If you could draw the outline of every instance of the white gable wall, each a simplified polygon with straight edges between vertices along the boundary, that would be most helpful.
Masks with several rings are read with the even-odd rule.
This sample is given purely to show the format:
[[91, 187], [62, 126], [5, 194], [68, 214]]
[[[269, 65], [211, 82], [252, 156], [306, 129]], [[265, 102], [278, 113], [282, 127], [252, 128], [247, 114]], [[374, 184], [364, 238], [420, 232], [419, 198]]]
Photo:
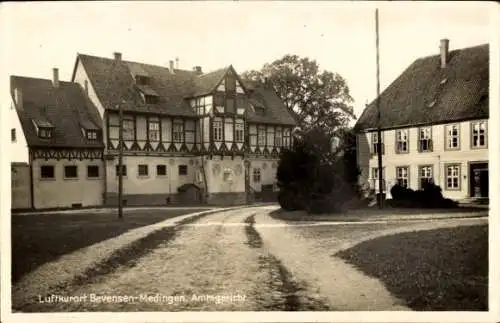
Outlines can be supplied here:
[[[9, 137], [8, 139], [10, 143], [9, 151], [10, 155], [10, 162], [29, 162], [29, 152], [26, 139], [16, 110], [14, 106], [14, 102], [12, 102], [9, 111], [9, 116], [10, 120], [9, 125], [10, 125], [9, 132]], [[11, 133], [14, 128], [16, 132], [16, 138], [15, 142], [12, 142]]]

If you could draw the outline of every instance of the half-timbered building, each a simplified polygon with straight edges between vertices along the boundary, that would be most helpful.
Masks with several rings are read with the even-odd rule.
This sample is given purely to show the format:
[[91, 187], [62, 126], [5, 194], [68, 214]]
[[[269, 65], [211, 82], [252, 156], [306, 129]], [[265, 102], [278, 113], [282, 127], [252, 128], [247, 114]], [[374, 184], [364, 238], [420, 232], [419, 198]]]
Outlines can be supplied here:
[[[291, 145], [291, 130], [295, 123], [293, 118], [277, 95], [268, 84], [244, 84], [232, 65], [206, 74], [199, 65], [191, 70], [181, 70], [172, 62], [166, 67], [123, 60], [121, 53], [115, 53], [113, 58], [107, 58], [78, 54], [74, 67], [72, 82], [79, 84], [85, 95], [96, 107], [98, 117], [102, 120], [102, 142], [104, 146], [104, 179], [103, 184], [104, 204], [117, 204], [119, 171], [123, 172], [123, 196], [125, 205], [160, 205], [189, 200], [194, 203], [226, 204], [245, 203], [250, 192], [260, 192], [265, 187], [274, 187], [280, 148]], [[123, 110], [123, 169], [118, 169], [119, 137], [119, 109]]]
[[45, 208], [100, 205], [103, 201], [104, 174], [103, 161], [102, 120], [96, 107], [88, 98], [78, 83], [59, 81], [58, 69], [53, 69], [53, 80], [16, 76], [10, 76], [13, 113], [11, 135], [12, 150], [24, 156], [22, 163], [12, 162], [13, 175], [12, 208]]

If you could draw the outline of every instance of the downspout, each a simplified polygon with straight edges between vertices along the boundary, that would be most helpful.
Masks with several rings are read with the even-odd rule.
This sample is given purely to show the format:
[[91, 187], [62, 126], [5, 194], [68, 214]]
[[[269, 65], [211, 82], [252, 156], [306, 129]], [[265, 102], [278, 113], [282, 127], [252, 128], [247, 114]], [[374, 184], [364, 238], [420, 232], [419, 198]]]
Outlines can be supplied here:
[[207, 180], [204, 163], [204, 158], [205, 157], [201, 156], [201, 169], [203, 177], [204, 185], [204, 204], [206, 204], [208, 200], [208, 185]]
[[31, 209], [35, 209], [34, 196], [34, 188], [33, 169], [33, 162], [34, 158], [33, 157], [33, 153], [31, 148], [27, 148], [29, 149], [29, 158], [30, 164], [29, 162], [30, 168], [30, 193]]

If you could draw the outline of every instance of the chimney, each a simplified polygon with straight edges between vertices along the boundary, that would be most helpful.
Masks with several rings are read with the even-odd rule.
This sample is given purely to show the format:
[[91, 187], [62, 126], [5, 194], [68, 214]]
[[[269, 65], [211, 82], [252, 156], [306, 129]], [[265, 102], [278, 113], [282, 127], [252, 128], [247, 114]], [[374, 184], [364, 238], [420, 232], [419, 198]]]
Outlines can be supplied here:
[[19, 88], [15, 88], [14, 93], [14, 97], [15, 103], [17, 107], [19, 110], [23, 110], [23, 101], [22, 90]]
[[169, 67], [171, 74], [174, 74], [174, 62], [175, 61], [171, 60], [169, 62]]
[[114, 57], [115, 61], [121, 61], [122, 59], [122, 53], [118, 52], [114, 52]]
[[203, 74], [202, 69], [202, 67], [200, 66], [195, 66], [194, 65], [193, 70], [197, 75], [199, 75]]
[[447, 39], [441, 39], [440, 42], [440, 52], [441, 64], [441, 68], [446, 68], [447, 64], [448, 64], [449, 52], [449, 40]]
[[176, 69], [179, 69], [179, 58], [177, 57], [175, 58], [176, 64]]
[[53, 68], [53, 80], [52, 80], [54, 88], [55, 87], [59, 87], [59, 73], [58, 68]]

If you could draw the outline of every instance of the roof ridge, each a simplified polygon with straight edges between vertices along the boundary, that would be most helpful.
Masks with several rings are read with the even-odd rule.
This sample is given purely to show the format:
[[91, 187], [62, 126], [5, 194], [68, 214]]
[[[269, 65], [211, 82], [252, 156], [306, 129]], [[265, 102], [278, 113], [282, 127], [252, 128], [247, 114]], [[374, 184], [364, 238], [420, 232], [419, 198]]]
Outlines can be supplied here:
[[[27, 76], [15, 75], [11, 75], [11, 78], [18, 78], [29, 79], [39, 81], [43, 81], [52, 82], [52, 79], [36, 77]], [[76, 83], [71, 81], [67, 81], [59, 80], [59, 83], [74, 84], [78, 84]]]
[[[477, 45], [460, 48], [454, 49], [449, 51], [449, 54], [452, 54], [466, 50], [478, 49], [478, 48], [482, 47], [489, 46], [489, 43], [485, 43], [483, 44]], [[423, 56], [416, 58], [415, 61], [422, 59], [427, 59], [440, 56], [439, 52], [438, 54], [435, 54]]]

